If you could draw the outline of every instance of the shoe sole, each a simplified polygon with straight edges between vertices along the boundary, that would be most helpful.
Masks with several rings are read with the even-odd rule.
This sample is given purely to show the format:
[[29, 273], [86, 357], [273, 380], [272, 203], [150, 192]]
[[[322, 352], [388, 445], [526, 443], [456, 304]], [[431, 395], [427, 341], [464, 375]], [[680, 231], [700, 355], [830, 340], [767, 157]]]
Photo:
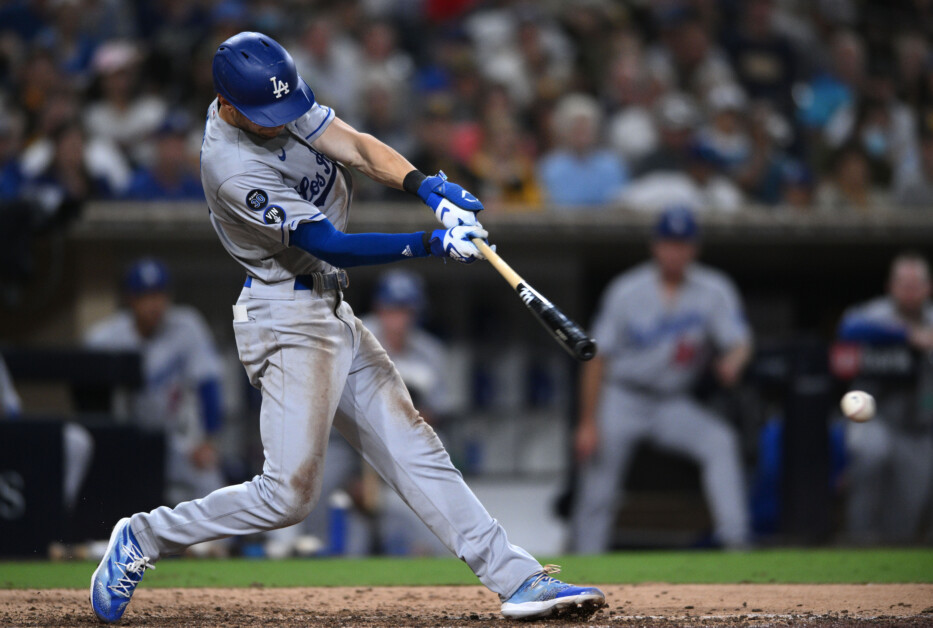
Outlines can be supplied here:
[[563, 598], [558, 598], [541, 602], [529, 602], [517, 604], [503, 603], [501, 611], [503, 616], [510, 619], [532, 619], [548, 617], [558, 617], [580, 619], [587, 619], [607, 604], [603, 596], [592, 594], [587, 594]]
[[93, 610], [100, 621], [107, 623], [113, 623], [105, 617], [102, 617], [98, 614], [93, 602], [94, 586], [95, 581], [100, 570], [109, 556], [118, 537], [118, 533], [126, 523], [127, 524], [130, 520], [127, 516], [117, 522], [111, 534], [106, 551], [97, 568], [93, 573], [91, 578], [89, 592], [89, 598]]

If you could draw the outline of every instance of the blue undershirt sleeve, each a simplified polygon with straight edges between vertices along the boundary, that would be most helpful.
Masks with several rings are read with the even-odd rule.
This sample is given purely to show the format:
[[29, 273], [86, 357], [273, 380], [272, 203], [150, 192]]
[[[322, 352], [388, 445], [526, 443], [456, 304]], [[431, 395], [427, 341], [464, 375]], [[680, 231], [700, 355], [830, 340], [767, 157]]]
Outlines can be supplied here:
[[198, 387], [198, 391], [204, 427], [205, 431], [209, 434], [215, 433], [220, 429], [222, 422], [221, 397], [219, 383], [216, 379], [210, 378], [202, 381]]
[[373, 233], [347, 234], [336, 229], [329, 220], [303, 222], [295, 227], [289, 239], [289, 245], [297, 246], [329, 264], [341, 268], [365, 265], [377, 265], [417, 257], [425, 257], [430, 254], [425, 248], [424, 240], [425, 232], [394, 234]]

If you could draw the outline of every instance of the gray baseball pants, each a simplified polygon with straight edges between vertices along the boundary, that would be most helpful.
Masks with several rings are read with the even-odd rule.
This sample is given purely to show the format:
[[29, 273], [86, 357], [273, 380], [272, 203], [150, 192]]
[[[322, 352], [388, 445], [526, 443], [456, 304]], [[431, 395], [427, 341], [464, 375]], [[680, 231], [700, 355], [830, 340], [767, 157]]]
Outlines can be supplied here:
[[714, 522], [716, 535], [726, 546], [742, 546], [748, 542], [749, 527], [738, 437], [729, 424], [684, 395], [660, 396], [631, 391], [617, 385], [603, 385], [597, 416], [601, 443], [594, 455], [581, 466], [572, 524], [572, 540], [576, 552], [589, 554], [605, 552], [610, 549], [612, 528], [626, 473], [639, 443], [646, 442], [694, 460], [701, 468], [702, 485]]
[[415, 409], [403, 381], [382, 347], [335, 291], [295, 290], [291, 281], [268, 285], [255, 280], [243, 290], [236, 304], [246, 306], [248, 320], [234, 323], [238, 351], [251, 383], [262, 391], [260, 426], [265, 458], [263, 473], [248, 482], [220, 489], [200, 499], [133, 515], [131, 525], [145, 555], [154, 560], [200, 542], [279, 528], [297, 523], [308, 515], [320, 496], [322, 472], [331, 425], [335, 427], [455, 555], [467, 563], [484, 585], [500, 595], [509, 595], [542, 566], [525, 551], [509, 543], [504, 529], [482, 506], [452, 464], [439, 439]]
[[933, 501], [933, 434], [907, 431], [891, 425], [880, 415], [870, 421], [862, 423], [846, 422], [846, 448], [849, 459], [848, 466], [849, 493], [846, 507], [848, 533], [852, 541], [863, 544], [884, 542], [903, 543], [915, 541], [925, 513]]

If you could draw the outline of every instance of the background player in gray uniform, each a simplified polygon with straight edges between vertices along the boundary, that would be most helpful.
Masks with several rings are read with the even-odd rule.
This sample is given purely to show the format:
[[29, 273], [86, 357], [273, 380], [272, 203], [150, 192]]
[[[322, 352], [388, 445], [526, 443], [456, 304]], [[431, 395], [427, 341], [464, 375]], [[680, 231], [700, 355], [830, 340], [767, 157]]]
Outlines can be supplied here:
[[[456, 471], [438, 438], [416, 410], [400, 377], [383, 349], [341, 296], [347, 281], [342, 267], [382, 263], [432, 255], [470, 263], [482, 256], [469, 237], [487, 237], [475, 218], [482, 205], [470, 194], [441, 175], [426, 177], [390, 147], [342, 122], [331, 109], [316, 102], [310, 89], [296, 73], [293, 59], [277, 42], [259, 33], [241, 33], [220, 44], [212, 62], [217, 97], [208, 110], [201, 156], [202, 177], [211, 221], [225, 249], [247, 270], [247, 281], [234, 308], [234, 327], [239, 355], [252, 384], [262, 391], [260, 426], [265, 456], [263, 474], [248, 482], [216, 491], [204, 498], [135, 515], [117, 522], [108, 552], [93, 575], [90, 594], [94, 611], [104, 622], [120, 619], [138, 583], [153, 561], [198, 542], [283, 527], [305, 519], [318, 498], [328, 438], [332, 423], [453, 553], [466, 562], [486, 586], [500, 595], [506, 616], [541, 616], [565, 609], [593, 613], [606, 599], [598, 589], [576, 587], [560, 582], [526, 552], [510, 544], [502, 527], [487, 513]], [[446, 229], [408, 234], [345, 234], [352, 183], [340, 161], [381, 183], [415, 193], [434, 210]]]
[[124, 400], [118, 399], [115, 403], [125, 402], [128, 407], [124, 409], [134, 424], [144, 429], [166, 433], [166, 500], [173, 504], [192, 499], [224, 486], [225, 482], [220, 470], [217, 452], [212, 440], [221, 427], [220, 363], [208, 326], [202, 315], [192, 307], [172, 303], [169, 293], [170, 277], [167, 268], [161, 261], [148, 258], [136, 261], [128, 269], [123, 279], [122, 291], [127, 307], [94, 324], [85, 335], [85, 346], [100, 349], [137, 351], [141, 354], [144, 386]]
[[933, 364], [929, 358], [933, 349], [933, 305], [930, 301], [931, 284], [929, 266], [925, 259], [915, 254], [903, 254], [892, 262], [888, 284], [888, 295], [852, 307], [844, 315], [837, 335], [841, 341], [891, 349], [901, 348], [916, 353], [915, 370], [905, 377], [856, 377], [851, 388], [869, 391], [876, 398], [877, 414], [871, 421], [862, 423], [846, 422], [846, 445], [848, 464], [847, 527], [851, 540], [861, 543], [892, 542], [900, 543], [914, 541], [925, 511], [929, 509], [933, 490]]
[[581, 468], [573, 518], [573, 544], [579, 553], [598, 553], [609, 549], [618, 492], [638, 444], [645, 441], [691, 458], [701, 466], [703, 487], [710, 507], [718, 540], [728, 546], [742, 546], [748, 542], [748, 522], [737, 434], [731, 426], [690, 397], [690, 390], [714, 353], [713, 365], [721, 383], [729, 387], [738, 380], [751, 352], [751, 332], [744, 319], [740, 299], [731, 281], [719, 272], [695, 263], [698, 229], [693, 215], [687, 209], [673, 208], [664, 212], [656, 225], [652, 251], [654, 259], [619, 276], [606, 288], [592, 330], [601, 353], [583, 367], [580, 412], [574, 448]]

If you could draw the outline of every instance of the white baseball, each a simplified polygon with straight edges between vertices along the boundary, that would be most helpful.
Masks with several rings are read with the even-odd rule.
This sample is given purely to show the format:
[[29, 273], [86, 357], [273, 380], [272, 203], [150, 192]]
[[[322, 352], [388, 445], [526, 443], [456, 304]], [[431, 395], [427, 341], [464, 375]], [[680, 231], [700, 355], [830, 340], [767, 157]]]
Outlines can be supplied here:
[[844, 414], [850, 419], [857, 422], [862, 422], [870, 420], [874, 416], [876, 408], [875, 400], [873, 396], [863, 391], [851, 391], [844, 395], [841, 401], [841, 408]]

